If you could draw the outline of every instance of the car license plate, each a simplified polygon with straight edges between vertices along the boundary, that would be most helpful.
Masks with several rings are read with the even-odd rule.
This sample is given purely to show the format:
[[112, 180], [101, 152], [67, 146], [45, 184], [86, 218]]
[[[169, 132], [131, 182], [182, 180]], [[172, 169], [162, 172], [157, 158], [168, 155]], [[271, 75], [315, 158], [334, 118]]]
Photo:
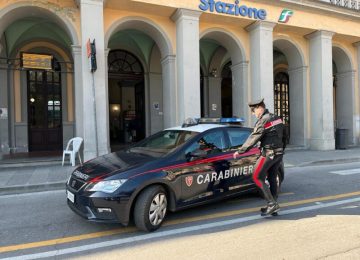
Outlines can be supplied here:
[[73, 204], [75, 200], [75, 197], [73, 193], [69, 191], [67, 191], [67, 197]]

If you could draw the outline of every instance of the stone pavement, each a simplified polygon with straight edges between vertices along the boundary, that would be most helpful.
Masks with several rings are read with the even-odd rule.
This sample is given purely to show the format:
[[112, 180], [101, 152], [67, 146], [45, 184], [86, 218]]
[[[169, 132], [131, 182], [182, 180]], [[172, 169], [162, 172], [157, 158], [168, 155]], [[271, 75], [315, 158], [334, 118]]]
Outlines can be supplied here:
[[[67, 161], [63, 168], [61, 165], [61, 157], [52, 157], [48, 158], [39, 158], [8, 160], [0, 160], [0, 195], [50, 190], [59, 189], [64, 189], [66, 180], [68, 179], [72, 171], [76, 168], [69, 165], [69, 161]], [[323, 151], [313, 151], [295, 148], [289, 148], [286, 152], [284, 159], [285, 168], [292, 167], [299, 167], [313, 165], [336, 163], [355, 162], [360, 162], [360, 147], [353, 147], [345, 150]]]

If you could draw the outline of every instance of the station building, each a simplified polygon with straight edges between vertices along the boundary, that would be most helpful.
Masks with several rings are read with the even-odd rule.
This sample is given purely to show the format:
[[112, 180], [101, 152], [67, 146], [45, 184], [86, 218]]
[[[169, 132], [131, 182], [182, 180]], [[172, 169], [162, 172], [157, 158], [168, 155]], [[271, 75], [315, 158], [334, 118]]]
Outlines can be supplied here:
[[[165, 128], [181, 124], [187, 117], [244, 117], [245, 125], [253, 126], [255, 120], [247, 106], [248, 101], [264, 96], [267, 107], [283, 118], [289, 135], [289, 145], [316, 150], [335, 150], [336, 130], [346, 130], [347, 144], [359, 145], [360, 123], [359, 90], [360, 68], [360, 1], [356, 0], [276, 0], [231, 1], [203, 0], [56, 0], [50, 1], [0, 0], [0, 148], [3, 155], [37, 151], [62, 151], [70, 138], [77, 136], [84, 137], [84, 155], [86, 160], [109, 152], [119, 145], [136, 141]], [[90, 71], [89, 43], [95, 43], [96, 71]]]

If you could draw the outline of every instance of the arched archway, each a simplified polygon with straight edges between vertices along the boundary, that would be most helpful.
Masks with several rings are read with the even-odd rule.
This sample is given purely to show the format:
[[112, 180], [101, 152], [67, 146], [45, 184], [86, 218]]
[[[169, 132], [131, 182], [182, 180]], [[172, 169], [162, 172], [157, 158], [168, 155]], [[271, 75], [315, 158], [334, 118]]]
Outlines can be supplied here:
[[138, 58], [133, 54], [124, 50], [114, 50], [109, 53], [108, 60], [108, 69], [109, 81], [108, 85], [109, 101], [109, 117], [110, 143], [112, 150], [116, 149], [115, 145], [119, 145], [139, 141], [145, 137], [145, 103], [144, 80], [144, 70]]
[[[105, 35], [105, 46], [112, 49], [121, 49], [129, 51], [137, 56], [143, 65], [144, 71], [147, 75], [144, 79], [145, 91], [145, 108], [146, 136], [158, 130], [175, 125], [177, 120], [176, 111], [176, 86], [175, 82], [176, 80], [175, 73], [176, 69], [175, 65], [176, 61], [172, 45], [170, 38], [160, 25], [149, 19], [141, 17], [125, 17], [116, 21], [110, 26]], [[125, 33], [128, 37], [119, 37]], [[151, 122], [161, 122], [154, 125]]]
[[274, 103], [275, 113], [281, 116], [287, 126], [287, 132], [289, 133], [288, 140], [289, 144], [297, 146], [302, 146], [306, 147], [308, 145], [307, 136], [307, 127], [308, 123], [307, 114], [307, 97], [306, 90], [307, 78], [307, 68], [302, 50], [296, 43], [287, 37], [279, 37], [274, 40]]
[[[12, 24], [16, 21], [28, 17], [36, 18], [40, 18], [46, 21], [52, 21], [58, 26], [65, 31], [66, 34], [70, 36], [71, 42], [74, 46], [79, 44], [79, 36], [72, 22], [71, 23], [71, 18], [67, 17], [68, 15], [59, 15], [46, 8], [29, 4], [25, 2], [19, 2], [17, 3], [11, 4], [0, 10], [0, 35], [3, 35], [3, 32]], [[78, 8], [74, 7], [68, 9], [69, 15], [71, 14], [72, 17], [76, 13]]]
[[[208, 103], [209, 116], [213, 116], [232, 115], [240, 117], [244, 117], [248, 124], [250, 115], [247, 108], [248, 78], [248, 70], [244, 48], [237, 37], [233, 33], [223, 29], [224, 28], [211, 28], [204, 31], [200, 34], [200, 49], [202, 60], [202, 66], [208, 69], [208, 79], [204, 81], [209, 85], [204, 87], [209, 90]], [[222, 100], [222, 82], [227, 81], [227, 91], [223, 91], [223, 94], [227, 93], [227, 97]], [[231, 71], [231, 79], [222, 80], [223, 75], [229, 76]], [[224, 112], [226, 104], [230, 104], [231, 108]], [[226, 68], [227, 73], [223, 74], [223, 68]], [[231, 98], [231, 103], [227, 99], [229, 95]], [[225, 66], [230, 60], [229, 66]]]
[[338, 45], [334, 45], [332, 50], [333, 58], [333, 65], [334, 107], [334, 125], [335, 129], [348, 129], [348, 144], [356, 144], [356, 137], [354, 136], [355, 130], [355, 85], [355, 73], [353, 63], [349, 55], [345, 49]]
[[[69, 139], [74, 136], [75, 129], [74, 120], [73, 72], [71, 46], [79, 44], [78, 34], [68, 14], [79, 12], [76, 8], [69, 7], [69, 13], [65, 15], [60, 15], [49, 8], [40, 4], [31, 4], [24, 2], [19, 2], [9, 5], [0, 10], [0, 43], [4, 46], [0, 57], [7, 60], [6, 78], [0, 71], [0, 78], [4, 79], [9, 83], [0, 85], [0, 92], [9, 97], [0, 107], [8, 107], [9, 117], [6, 122], [8, 126], [5, 132], [8, 137], [8, 143], [2, 143], [0, 147], [6, 147], [5, 153], [14, 152], [44, 151], [55, 150], [61, 152]], [[31, 67], [21, 68], [20, 63], [20, 52], [39, 54], [52, 55], [55, 61], [52, 69], [35, 69]]]

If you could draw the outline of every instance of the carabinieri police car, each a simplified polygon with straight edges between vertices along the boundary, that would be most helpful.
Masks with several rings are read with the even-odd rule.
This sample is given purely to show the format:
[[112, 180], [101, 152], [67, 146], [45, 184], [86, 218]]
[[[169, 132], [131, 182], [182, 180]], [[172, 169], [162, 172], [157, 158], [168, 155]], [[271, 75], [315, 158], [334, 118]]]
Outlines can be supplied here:
[[[153, 231], [160, 227], [164, 220], [168, 211], [175, 211], [238, 195], [245, 192], [256, 191], [256, 187], [252, 179], [255, 163], [259, 155], [259, 148], [254, 148], [233, 160], [233, 154], [236, 149], [243, 144], [251, 132], [250, 128], [242, 127], [240, 118], [230, 118], [210, 119], [203, 119], [193, 120], [180, 127], [169, 128], [145, 139], [125, 150], [98, 157], [83, 164], [74, 171], [66, 184], [68, 205], [74, 212], [91, 221], [108, 222], [115, 222], [127, 225], [132, 218], [138, 228], [145, 231]], [[276, 193], [279, 189], [284, 177], [283, 163], [276, 176]]]

